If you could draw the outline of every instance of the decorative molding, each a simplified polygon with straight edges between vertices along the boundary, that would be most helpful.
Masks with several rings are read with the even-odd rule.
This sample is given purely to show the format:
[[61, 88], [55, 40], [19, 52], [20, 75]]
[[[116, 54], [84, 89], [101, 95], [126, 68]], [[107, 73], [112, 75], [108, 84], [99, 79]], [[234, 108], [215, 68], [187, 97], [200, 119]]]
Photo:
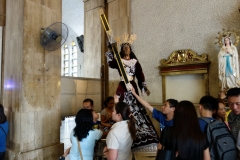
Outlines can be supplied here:
[[198, 55], [198, 54], [190, 49], [182, 49], [184, 50], [179, 50], [172, 52], [168, 59], [162, 59], [160, 62], [162, 67], [163, 66], [167, 66], [180, 65], [196, 63], [201, 62], [206, 62], [208, 61], [208, 57], [207, 54]]
[[206, 54], [199, 55], [195, 52], [190, 49], [182, 49], [184, 50], [179, 50], [172, 52], [168, 59], [163, 59], [160, 61], [161, 65], [159, 66], [161, 75], [170, 75], [187, 74], [204, 73], [208, 73], [209, 64], [212, 62], [208, 61], [208, 55]]
[[204, 74], [205, 86], [205, 94], [209, 96], [209, 67], [211, 62], [208, 59], [208, 55], [206, 54], [199, 55], [195, 52], [190, 49], [181, 49], [183, 50], [179, 50], [172, 52], [168, 59], [163, 59], [160, 61], [161, 65], [159, 66], [160, 72], [161, 77], [162, 75], [162, 100], [165, 101], [166, 99], [166, 76], [178, 75], [189, 74]]

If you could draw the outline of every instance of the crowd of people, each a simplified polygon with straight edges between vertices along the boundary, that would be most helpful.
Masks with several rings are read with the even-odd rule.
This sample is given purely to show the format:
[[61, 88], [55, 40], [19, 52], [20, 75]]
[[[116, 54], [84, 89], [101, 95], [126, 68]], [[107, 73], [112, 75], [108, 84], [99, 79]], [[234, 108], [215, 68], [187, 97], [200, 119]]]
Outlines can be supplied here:
[[[111, 97], [106, 98], [100, 116], [94, 111], [94, 103], [92, 99], [88, 98], [83, 101], [82, 108], [77, 113], [75, 119], [76, 125], [70, 135], [72, 146], [66, 150], [59, 159], [63, 160], [68, 154], [71, 160], [92, 160], [94, 157], [94, 153], [96, 142], [100, 139], [106, 139], [106, 146], [101, 148], [103, 156], [110, 160], [132, 160], [132, 151], [138, 151], [139, 148], [153, 146], [157, 146], [158, 150], [155, 155], [159, 156], [161, 150], [166, 150], [171, 151], [174, 158], [178, 160], [203, 160], [234, 159], [239, 159], [240, 152], [236, 149], [240, 147], [240, 136], [240, 88], [232, 86], [231, 76], [234, 71], [230, 68], [228, 72], [224, 63], [229, 61], [231, 55], [224, 55], [231, 53], [236, 50], [231, 45], [230, 38], [225, 38], [223, 49], [219, 55], [222, 68], [221, 73], [222, 89], [221, 96], [218, 98], [208, 95], [201, 98], [197, 109], [192, 102], [185, 100], [179, 102], [175, 99], [168, 99], [165, 101], [161, 111], [156, 109], [147, 102], [139, 95], [138, 88], [143, 93], [150, 94], [146, 84], [144, 75], [140, 64], [132, 50], [130, 43], [122, 43], [120, 54], [126, 73], [123, 73], [119, 68], [110, 46], [106, 56], [109, 67], [118, 69], [120, 76], [127, 77], [130, 84], [126, 84], [122, 81], [120, 82], [115, 95]], [[214, 122], [221, 127], [228, 137], [233, 139], [232, 148], [223, 153], [223, 157], [217, 151], [217, 147], [214, 146], [216, 142], [214, 136], [209, 136], [209, 132]], [[0, 160], [3, 159], [6, 149], [6, 139], [8, 131], [8, 123], [7, 118], [4, 113], [4, 107], [0, 104]], [[152, 113], [152, 117], [159, 122], [161, 135], [158, 137], [155, 129], [146, 111], [147, 109]], [[227, 116], [225, 109], [227, 105], [231, 111]], [[228, 141], [223, 141], [224, 145], [229, 146]], [[134, 81], [135, 76], [138, 80], [138, 86]], [[223, 134], [216, 138], [224, 138]], [[225, 101], [222, 93], [226, 94]], [[198, 117], [197, 110], [198, 110], [200, 117]]]
[[[223, 100], [209, 96], [203, 96], [199, 101], [198, 112], [199, 110], [200, 117], [198, 117], [196, 109], [192, 102], [186, 100], [178, 102], [176, 99], [167, 99], [162, 108], [162, 112], [154, 108], [142, 98], [136, 94], [134, 87], [132, 87], [131, 92], [140, 103], [147, 109], [152, 112], [153, 118], [159, 121], [161, 133], [159, 141], [158, 148], [161, 149], [164, 145], [164, 149], [174, 151], [177, 160], [210, 160], [212, 157], [210, 150], [213, 144], [207, 139], [206, 131], [208, 124], [204, 119], [209, 119], [209, 121], [214, 121], [216, 120], [224, 123], [228, 128], [237, 143], [240, 127], [240, 101], [240, 88], [232, 88], [227, 93], [227, 99], [231, 112], [227, 118], [225, 109], [226, 105]], [[131, 152], [134, 139], [136, 139], [137, 131], [135, 125], [136, 121], [132, 113], [128, 104], [119, 100], [117, 94], [113, 97], [108, 97], [105, 102], [105, 107], [101, 113], [101, 117], [104, 117], [101, 121], [98, 128], [94, 127], [97, 123], [98, 116], [93, 110], [93, 102], [90, 98], [83, 101], [83, 109], [79, 110], [76, 116], [76, 125], [71, 134], [72, 147], [69, 150], [70, 159], [81, 159], [79, 148], [76, 141], [79, 141], [81, 145], [82, 155], [83, 159], [93, 159], [95, 141], [101, 138], [106, 138], [106, 147], [103, 148], [102, 153], [108, 159], [113, 160], [132, 159], [132, 152]], [[110, 128], [104, 136], [103, 135], [106, 125], [105, 125], [107, 118], [111, 123]], [[112, 119], [105, 117], [107, 112]]]

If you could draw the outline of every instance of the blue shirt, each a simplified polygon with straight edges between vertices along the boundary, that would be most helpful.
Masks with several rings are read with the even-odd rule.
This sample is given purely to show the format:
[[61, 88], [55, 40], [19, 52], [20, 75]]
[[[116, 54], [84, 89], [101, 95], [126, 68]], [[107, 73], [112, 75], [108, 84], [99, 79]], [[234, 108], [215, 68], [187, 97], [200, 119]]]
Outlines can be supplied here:
[[[0, 124], [0, 126], [3, 128], [1, 129], [0, 127], [0, 152], [5, 152], [6, 150], [6, 140], [8, 132], [8, 122], [7, 121], [4, 123]], [[6, 135], [4, 134], [6, 133]], [[4, 132], [5, 130], [5, 133]]]
[[160, 131], [161, 131], [166, 127], [173, 126], [173, 120], [169, 120], [169, 121], [166, 120], [166, 116], [160, 111], [159, 111], [154, 108], [152, 113], [152, 117], [157, 120], [160, 124]]
[[[204, 133], [205, 133], [205, 130], [208, 123], [203, 120], [204, 119], [199, 118], [199, 122], [201, 131]], [[208, 118], [210, 120], [214, 120], [214, 118], [210, 117], [205, 117]]]
[[[80, 147], [82, 152], [83, 158], [85, 160], [93, 160], [94, 148], [96, 141], [100, 139], [102, 135], [102, 131], [97, 129], [92, 129], [94, 130], [90, 130], [87, 137], [82, 139], [80, 142]], [[77, 140], [75, 136], [73, 136], [74, 132], [74, 130], [73, 129], [70, 135], [70, 138], [72, 143], [72, 147], [71, 147], [69, 155], [70, 155], [70, 160], [81, 160], [80, 155], [78, 148], [78, 145]]]

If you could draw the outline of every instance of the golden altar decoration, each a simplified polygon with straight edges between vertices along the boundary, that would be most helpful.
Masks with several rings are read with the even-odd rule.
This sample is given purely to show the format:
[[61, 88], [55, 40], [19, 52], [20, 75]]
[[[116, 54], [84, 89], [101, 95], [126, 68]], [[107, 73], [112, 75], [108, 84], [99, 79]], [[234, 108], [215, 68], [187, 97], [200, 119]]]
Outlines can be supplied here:
[[179, 50], [172, 52], [168, 59], [162, 59], [160, 62], [160, 67], [159, 65], [160, 73], [161, 77], [162, 75], [162, 100], [165, 101], [166, 99], [166, 76], [178, 75], [189, 74], [202, 74], [204, 75], [205, 85], [205, 94], [209, 96], [209, 67], [211, 62], [208, 59], [208, 55], [206, 54], [198, 55], [197, 53], [190, 49], [181, 49], [183, 50]]

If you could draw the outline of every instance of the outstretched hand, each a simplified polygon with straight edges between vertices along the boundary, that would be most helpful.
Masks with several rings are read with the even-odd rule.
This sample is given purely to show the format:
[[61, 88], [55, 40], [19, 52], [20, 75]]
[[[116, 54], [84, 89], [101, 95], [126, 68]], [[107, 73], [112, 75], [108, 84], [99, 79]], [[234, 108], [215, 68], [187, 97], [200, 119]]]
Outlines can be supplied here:
[[136, 94], [136, 92], [133, 86], [131, 89], [131, 92], [134, 94]]
[[148, 88], [146, 87], [144, 87], [144, 90], [148, 97], [150, 94], [150, 92]]

